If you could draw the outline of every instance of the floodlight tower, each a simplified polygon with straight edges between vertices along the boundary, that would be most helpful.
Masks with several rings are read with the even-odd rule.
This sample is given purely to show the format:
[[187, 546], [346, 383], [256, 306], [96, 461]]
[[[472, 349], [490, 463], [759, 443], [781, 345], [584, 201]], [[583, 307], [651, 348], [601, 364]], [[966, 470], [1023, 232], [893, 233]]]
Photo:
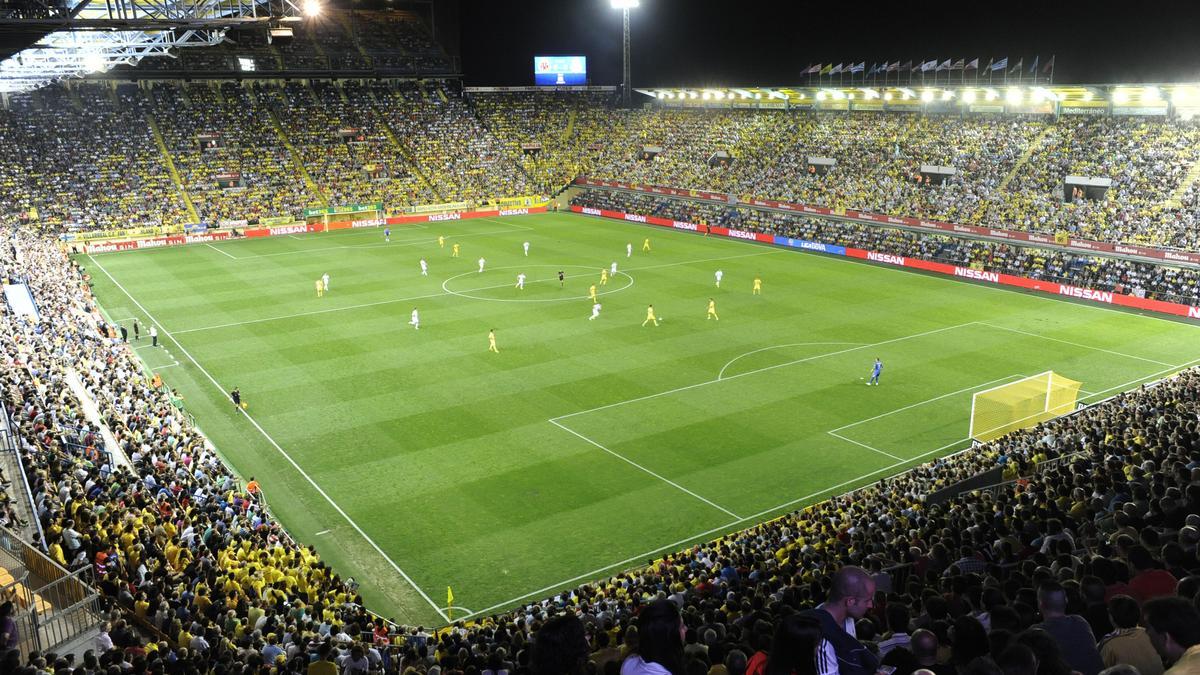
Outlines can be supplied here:
[[631, 43], [630, 34], [630, 10], [639, 6], [641, 0], [611, 0], [612, 8], [622, 10], [623, 34], [623, 72], [621, 93], [623, 106], [628, 108], [631, 104], [631, 78], [630, 47]]

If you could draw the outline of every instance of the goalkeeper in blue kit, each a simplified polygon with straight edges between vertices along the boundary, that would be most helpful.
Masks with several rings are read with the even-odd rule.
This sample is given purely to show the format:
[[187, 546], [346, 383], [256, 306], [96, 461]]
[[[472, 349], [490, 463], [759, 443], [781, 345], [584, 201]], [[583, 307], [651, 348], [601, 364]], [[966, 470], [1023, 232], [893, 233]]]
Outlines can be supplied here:
[[883, 367], [883, 365], [880, 359], [876, 358], [872, 368], [872, 374], [867, 384], [869, 386], [873, 384], [875, 385], [879, 385], [879, 380]]

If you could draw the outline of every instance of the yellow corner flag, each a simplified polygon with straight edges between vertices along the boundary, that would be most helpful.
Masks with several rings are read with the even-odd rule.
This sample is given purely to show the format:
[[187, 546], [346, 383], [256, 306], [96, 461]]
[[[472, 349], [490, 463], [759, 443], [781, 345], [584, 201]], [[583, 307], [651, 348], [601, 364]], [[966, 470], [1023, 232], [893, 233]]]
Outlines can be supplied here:
[[447, 610], [448, 616], [452, 615], [453, 602], [454, 598], [452, 588], [448, 586], [447, 589]]

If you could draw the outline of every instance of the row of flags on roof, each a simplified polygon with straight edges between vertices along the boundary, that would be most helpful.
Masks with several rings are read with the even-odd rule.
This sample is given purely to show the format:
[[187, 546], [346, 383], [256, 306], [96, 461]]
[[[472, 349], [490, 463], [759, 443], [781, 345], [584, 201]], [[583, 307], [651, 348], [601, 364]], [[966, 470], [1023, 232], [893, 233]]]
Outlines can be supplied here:
[[979, 57], [969, 60], [964, 58], [939, 60], [935, 59], [873, 63], [868, 67], [866, 62], [810, 65], [800, 73], [807, 76], [861, 75], [865, 77], [886, 76], [890, 74], [916, 76], [922, 77], [943, 72], [970, 72], [987, 77], [999, 76], [1034, 77], [1043, 76], [1052, 77], [1055, 64], [1054, 56], [1043, 63], [1036, 55], [1027, 69], [1023, 56], [1010, 65], [1009, 57], [992, 58], [984, 62]]

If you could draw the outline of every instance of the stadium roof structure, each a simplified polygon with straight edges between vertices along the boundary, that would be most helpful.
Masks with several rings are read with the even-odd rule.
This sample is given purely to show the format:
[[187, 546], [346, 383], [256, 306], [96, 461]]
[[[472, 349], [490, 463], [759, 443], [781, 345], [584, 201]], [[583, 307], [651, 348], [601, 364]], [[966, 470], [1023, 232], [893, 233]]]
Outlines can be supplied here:
[[20, 91], [35, 88], [61, 79], [105, 71], [119, 64], [134, 65], [145, 57], [171, 56], [174, 49], [204, 47], [219, 44], [230, 27], [273, 21], [298, 21], [304, 9], [296, 0], [103, 0], [17, 0], [0, 6], [0, 43], [4, 60], [0, 62], [0, 91]]
[[1071, 110], [1135, 109], [1146, 111], [1200, 107], [1200, 83], [1074, 85], [978, 83], [954, 83], [889, 85], [748, 87], [686, 87], [640, 88], [636, 91], [667, 105], [682, 106], [748, 108], [806, 108], [828, 110], [918, 109], [928, 107], [947, 110], [966, 109], [976, 112], [1051, 112], [1065, 108]]

